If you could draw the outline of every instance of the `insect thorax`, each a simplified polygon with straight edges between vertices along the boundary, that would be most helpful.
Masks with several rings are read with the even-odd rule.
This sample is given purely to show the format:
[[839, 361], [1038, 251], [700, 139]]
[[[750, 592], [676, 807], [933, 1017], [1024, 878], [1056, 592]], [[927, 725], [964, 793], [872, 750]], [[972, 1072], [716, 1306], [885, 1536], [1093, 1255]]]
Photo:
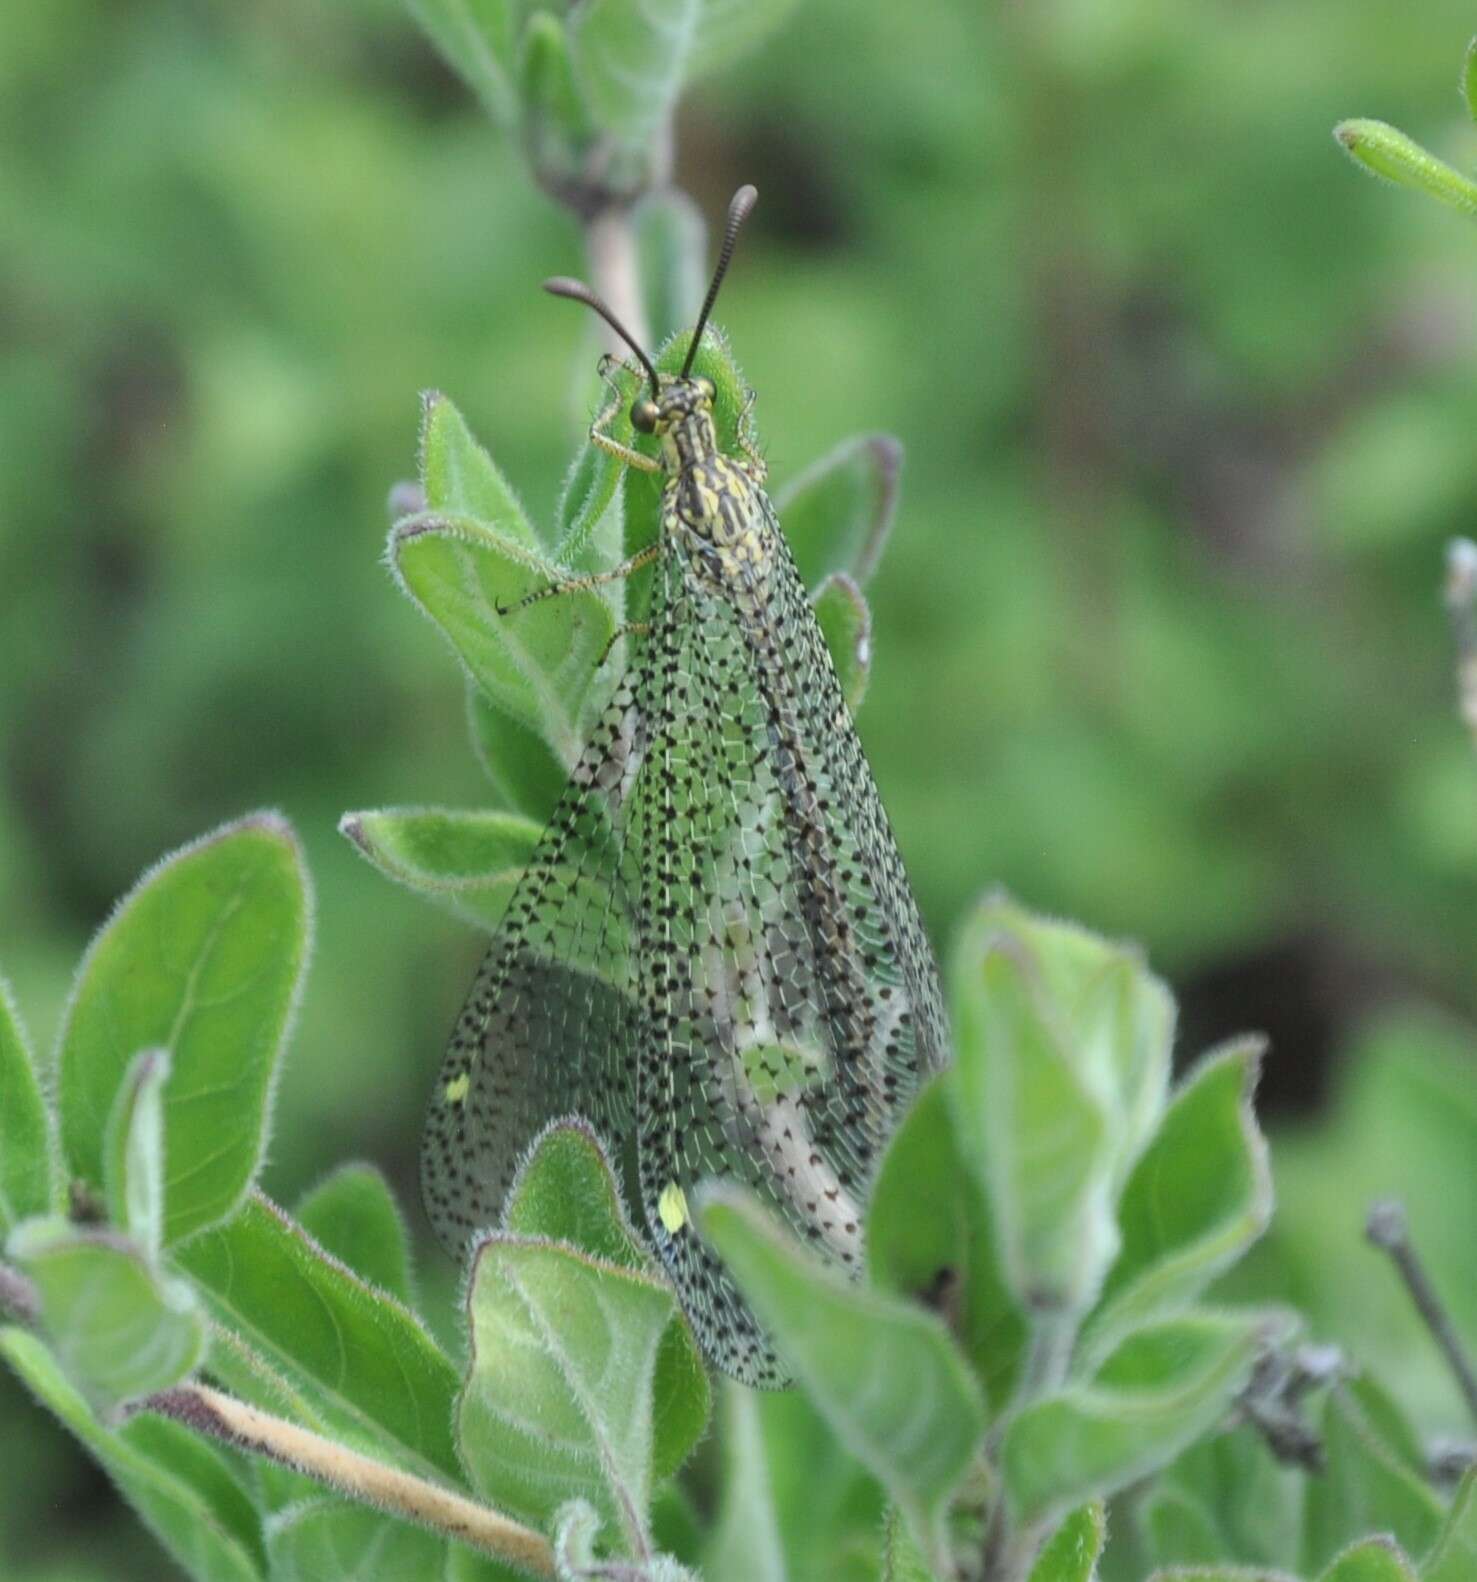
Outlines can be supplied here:
[[719, 449], [711, 412], [701, 409], [684, 414], [663, 433], [663, 451], [668, 474], [663, 493], [663, 531], [671, 537], [693, 535], [708, 552], [694, 558], [699, 571], [720, 589], [753, 591], [766, 581], [776, 548], [765, 513], [760, 507], [758, 485], [745, 464], [723, 454]]

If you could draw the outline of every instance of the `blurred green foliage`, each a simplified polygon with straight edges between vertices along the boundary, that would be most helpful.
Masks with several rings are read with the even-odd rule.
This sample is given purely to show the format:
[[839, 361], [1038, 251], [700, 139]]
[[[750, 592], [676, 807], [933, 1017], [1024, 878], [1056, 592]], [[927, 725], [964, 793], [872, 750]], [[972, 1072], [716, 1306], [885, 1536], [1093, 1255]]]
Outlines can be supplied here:
[[[1250, 9], [1078, 0], [999, 8], [807, 0], [770, 45], [690, 95], [679, 122], [678, 179], [713, 214], [741, 179], [764, 194], [722, 305], [780, 485], [848, 434], [887, 430], [905, 444], [902, 505], [884, 574], [871, 585], [876, 657], [860, 725], [928, 920], [943, 940], [985, 883], [1143, 943], [1186, 999], [1187, 1049], [1251, 1024], [1274, 1032], [1263, 1092], [1305, 1106], [1332, 1086], [1329, 1115], [1273, 1140], [1279, 1218], [1239, 1280], [1294, 1299], [1355, 1350], [1376, 1354], [1428, 1426], [1453, 1427], [1450, 1396], [1386, 1271], [1358, 1239], [1366, 1197], [1397, 1188], [1472, 1333], [1470, 1137], [1477, 922], [1477, 770], [1450, 703], [1450, 652], [1437, 608], [1440, 545], [1477, 516], [1470, 227], [1432, 204], [1356, 181], [1334, 155], [1327, 129], [1348, 113], [1379, 114], [1468, 171], [1477, 135], [1449, 84], [1472, 20], [1457, 0], [1428, 0], [1419, 18], [1370, 2]], [[303, 838], [318, 897], [318, 960], [285, 1073], [266, 1185], [288, 1200], [351, 1154], [383, 1163], [407, 1203], [425, 1088], [479, 952], [478, 935], [372, 874], [334, 830], [346, 806], [477, 802], [485, 795], [443, 652], [379, 568], [388, 486], [412, 472], [417, 390], [447, 390], [539, 520], [550, 521], [587, 392], [592, 334], [535, 289], [544, 274], [581, 268], [578, 236], [394, 0], [250, 7], [57, 0], [8, 15], [0, 58], [0, 956], [40, 1046], [49, 1046], [80, 946], [155, 856], [257, 804], [282, 806]], [[44, 1576], [158, 1575], [157, 1553], [129, 1522], [99, 1516], [99, 1478], [7, 1378], [0, 1452], [0, 1560]]]

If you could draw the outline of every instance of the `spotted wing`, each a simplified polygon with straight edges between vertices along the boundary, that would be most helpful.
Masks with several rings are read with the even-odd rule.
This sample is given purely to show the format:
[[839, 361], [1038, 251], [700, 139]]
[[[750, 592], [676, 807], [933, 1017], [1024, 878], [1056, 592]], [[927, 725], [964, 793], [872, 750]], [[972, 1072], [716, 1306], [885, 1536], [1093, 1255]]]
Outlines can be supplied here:
[[692, 1187], [708, 1176], [742, 1181], [825, 1258], [854, 1270], [861, 1260], [861, 1213], [881, 1150], [924, 1073], [945, 1059], [945, 1025], [933, 958], [825, 643], [766, 498], [756, 492], [753, 504], [773, 553], [750, 588], [721, 588], [678, 534], [664, 562], [665, 595], [642, 670], [637, 701], [650, 729], [651, 772], [639, 784], [634, 822], [643, 850], [637, 983], [646, 1023], [636, 1078], [640, 1189], [650, 1232], [706, 1351], [721, 1369], [753, 1385], [785, 1383], [784, 1367], [727, 1272], [695, 1233], [687, 1208]]
[[423, 1197], [435, 1231], [449, 1251], [460, 1253], [469, 1235], [497, 1222], [519, 1161], [532, 1138], [553, 1118], [576, 1113], [591, 1121], [616, 1156], [632, 1130], [636, 1005], [632, 997], [634, 918], [626, 863], [628, 814], [645, 762], [645, 735], [630, 676], [623, 678], [597, 725], [500, 922], [456, 1025], [428, 1109], [420, 1159]]

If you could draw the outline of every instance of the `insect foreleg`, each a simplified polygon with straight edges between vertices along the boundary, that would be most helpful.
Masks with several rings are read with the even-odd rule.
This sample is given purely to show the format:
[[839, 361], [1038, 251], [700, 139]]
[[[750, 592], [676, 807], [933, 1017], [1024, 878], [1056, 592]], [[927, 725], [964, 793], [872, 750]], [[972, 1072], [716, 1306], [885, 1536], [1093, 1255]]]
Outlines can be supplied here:
[[[620, 564], [606, 571], [549, 583], [508, 606], [497, 605], [498, 614], [506, 615], [548, 598], [579, 591], [584, 591], [628, 577], [655, 559], [660, 554], [660, 540], [650, 544]], [[623, 628], [616, 633], [617, 637], [630, 628]]]
[[755, 483], [762, 485], [767, 480], [767, 463], [758, 449], [755, 439], [755, 429], [752, 414], [756, 399], [756, 391], [750, 387], [747, 391], [737, 422], [737, 442], [744, 455], [747, 471]]

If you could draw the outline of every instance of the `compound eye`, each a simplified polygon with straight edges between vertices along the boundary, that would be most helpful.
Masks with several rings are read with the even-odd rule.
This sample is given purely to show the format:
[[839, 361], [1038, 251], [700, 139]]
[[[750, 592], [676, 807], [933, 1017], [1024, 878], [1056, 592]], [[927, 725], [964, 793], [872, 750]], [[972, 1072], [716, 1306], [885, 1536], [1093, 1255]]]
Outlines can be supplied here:
[[651, 399], [642, 399], [635, 402], [631, 408], [630, 417], [634, 428], [643, 433], [650, 434], [655, 432], [659, 411], [657, 404]]
[[704, 377], [697, 381], [698, 388], [703, 397], [711, 404], [716, 399], [716, 387], [712, 381]]

